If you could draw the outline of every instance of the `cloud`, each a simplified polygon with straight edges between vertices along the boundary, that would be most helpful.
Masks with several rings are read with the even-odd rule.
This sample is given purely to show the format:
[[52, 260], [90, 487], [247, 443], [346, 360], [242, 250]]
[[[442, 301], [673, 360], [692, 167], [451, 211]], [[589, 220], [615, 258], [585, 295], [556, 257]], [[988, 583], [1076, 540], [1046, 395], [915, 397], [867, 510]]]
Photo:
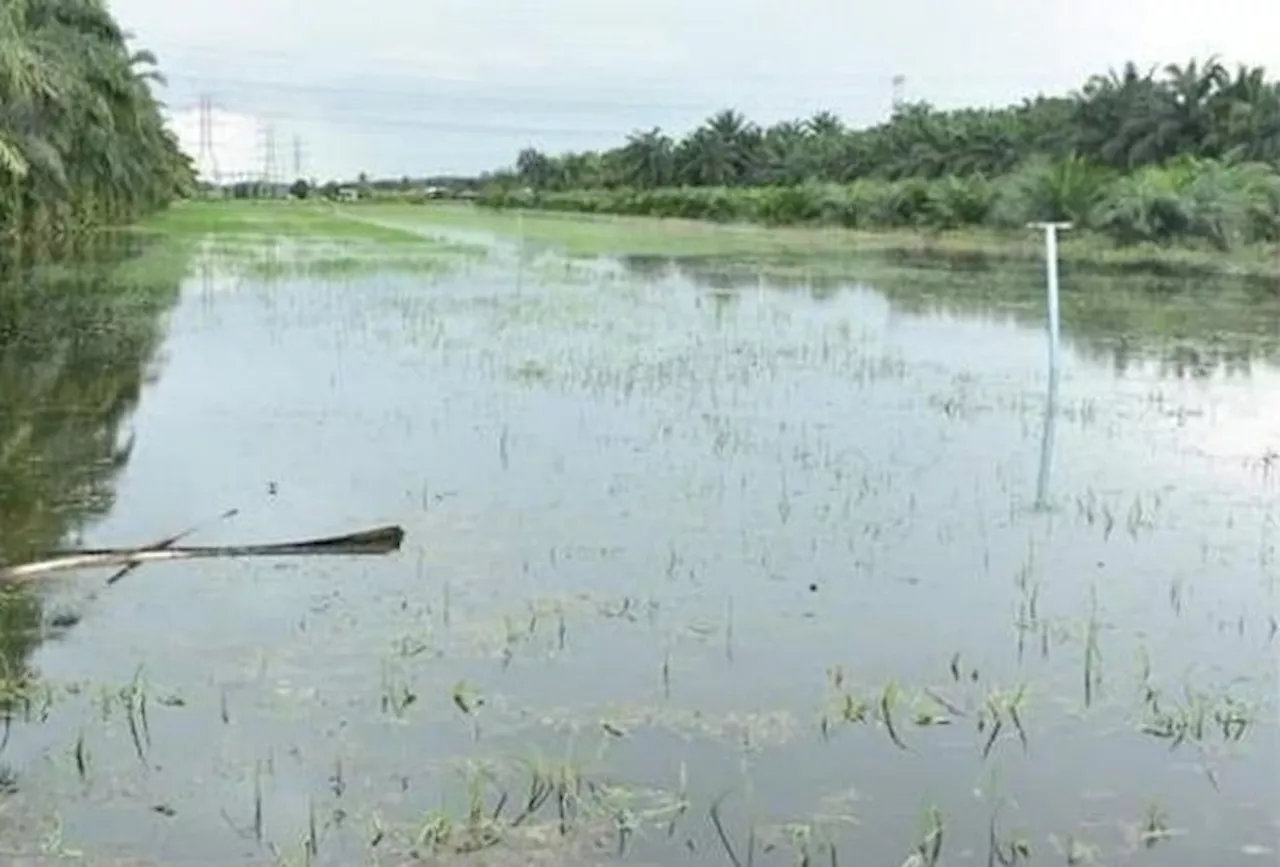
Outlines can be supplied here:
[[263, 170], [263, 155], [260, 146], [261, 121], [253, 116], [223, 111], [211, 112], [212, 151], [202, 148], [199, 109], [170, 113], [170, 124], [185, 151], [195, 159], [197, 169], [202, 179], [211, 180], [217, 177], [226, 178], [248, 175]]
[[170, 0], [114, 0], [113, 10], [172, 74], [174, 105], [190, 110], [200, 92], [212, 93], [225, 110], [303, 127], [316, 164], [391, 173], [481, 169], [510, 160], [525, 143], [563, 150], [618, 141], [632, 128], [657, 125], [679, 132], [719, 108], [735, 106], [765, 121], [831, 108], [858, 124], [881, 119], [890, 104], [892, 76], [905, 75], [907, 95], [943, 106], [1010, 103], [1038, 92], [1063, 92], [1131, 58], [1146, 66], [1218, 52], [1231, 62], [1265, 63], [1273, 34], [1280, 31], [1280, 2], [1220, 0], [1211, 14], [1185, 0], [968, 0], [896, 0], [890, 4], [837, 0], [658, 0], [625, 4], [556, 0], [517, 4], [504, 0], [370, 0], [311, 0], [304, 8], [289, 0], [221, 0], [216, 4], [175, 4]]

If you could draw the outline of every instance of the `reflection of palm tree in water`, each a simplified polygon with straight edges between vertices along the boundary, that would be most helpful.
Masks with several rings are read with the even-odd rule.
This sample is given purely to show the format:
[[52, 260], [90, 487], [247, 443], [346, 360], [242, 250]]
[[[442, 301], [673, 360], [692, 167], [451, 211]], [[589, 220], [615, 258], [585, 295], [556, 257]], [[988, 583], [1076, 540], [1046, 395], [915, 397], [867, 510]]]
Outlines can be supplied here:
[[[121, 280], [117, 266], [141, 252], [112, 241], [87, 264], [79, 264], [46, 278], [18, 272], [0, 263], [0, 562], [21, 561], [58, 545], [66, 535], [105, 515], [112, 505], [115, 476], [128, 460], [130, 447], [119, 445], [119, 427], [138, 401], [147, 365], [160, 341], [159, 314], [175, 301], [180, 274], [147, 277], [163, 285], [140, 285]], [[16, 588], [0, 592], [0, 678], [22, 677], [28, 656], [40, 640], [43, 614], [37, 590]]]
[[[1071, 292], [1063, 295], [1063, 337], [1076, 358], [1109, 364], [1119, 376], [1140, 363], [1154, 363], [1163, 378], [1201, 378], [1217, 374], [1248, 377], [1257, 363], [1280, 366], [1280, 306], [1263, 296], [1242, 293], [1240, 284], [1226, 280], [1191, 291], [1184, 282], [1139, 277], [1074, 274]], [[779, 276], [765, 280], [767, 287], [789, 290], [801, 286], [818, 302], [859, 284], [882, 294], [894, 312], [925, 315], [948, 314], [976, 318], [1012, 319], [1040, 330], [1044, 323], [1043, 279], [1036, 271], [998, 265], [968, 274], [942, 269], [887, 268], [869, 259], [853, 262], [835, 260], [824, 270], [820, 257], [813, 257], [805, 271], [787, 270], [787, 262], [748, 261], [738, 256], [623, 257], [623, 265], [634, 275], [653, 278], [682, 277], [697, 286], [721, 291], [757, 289], [762, 268], [776, 267]], [[1234, 289], [1241, 300], [1214, 305], [1202, 301], [1216, 292], [1225, 296]]]

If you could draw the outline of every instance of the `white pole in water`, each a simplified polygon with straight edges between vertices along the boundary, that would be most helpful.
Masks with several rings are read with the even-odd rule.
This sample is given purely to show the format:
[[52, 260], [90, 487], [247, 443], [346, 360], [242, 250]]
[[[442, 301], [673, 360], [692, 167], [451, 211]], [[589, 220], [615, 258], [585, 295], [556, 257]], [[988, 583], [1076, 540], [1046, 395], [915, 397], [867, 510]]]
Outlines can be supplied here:
[[1057, 232], [1061, 230], [1070, 230], [1074, 224], [1067, 222], [1036, 222], [1028, 224], [1028, 228], [1037, 228], [1044, 231], [1046, 264], [1049, 359], [1051, 375], [1056, 375], [1059, 363], [1060, 315]]
[[1046, 404], [1040, 463], [1037, 484], [1036, 506], [1039, 510], [1049, 508], [1048, 495], [1049, 479], [1055, 429], [1060, 368], [1059, 353], [1060, 327], [1060, 310], [1057, 235], [1057, 231], [1073, 228], [1070, 222], [1040, 222], [1028, 224], [1028, 228], [1038, 228], [1044, 232], [1045, 240], [1047, 295], [1047, 323], [1049, 354], [1049, 384]]

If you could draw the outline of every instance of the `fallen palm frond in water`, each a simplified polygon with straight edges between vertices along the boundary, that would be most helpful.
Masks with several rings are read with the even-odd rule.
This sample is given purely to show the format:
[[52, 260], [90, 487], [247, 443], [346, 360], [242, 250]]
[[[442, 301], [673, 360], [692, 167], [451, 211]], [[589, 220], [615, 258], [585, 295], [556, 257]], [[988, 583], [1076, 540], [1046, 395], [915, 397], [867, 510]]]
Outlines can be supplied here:
[[125, 567], [136, 564], [200, 558], [229, 558], [258, 556], [377, 555], [394, 552], [400, 548], [404, 535], [404, 529], [396, 524], [348, 534], [293, 542], [235, 546], [196, 546], [184, 547], [164, 544], [170, 540], [138, 548], [85, 549], [55, 553], [41, 560], [0, 568], [0, 583], [19, 582], [62, 571], [90, 568]]
[[[192, 527], [158, 542], [149, 547], [156, 550], [171, 548], [182, 539], [198, 530], [200, 526]], [[108, 585], [115, 583], [142, 564], [135, 559], [120, 567], [107, 581]], [[220, 516], [220, 521], [238, 514], [239, 509], [229, 509]]]

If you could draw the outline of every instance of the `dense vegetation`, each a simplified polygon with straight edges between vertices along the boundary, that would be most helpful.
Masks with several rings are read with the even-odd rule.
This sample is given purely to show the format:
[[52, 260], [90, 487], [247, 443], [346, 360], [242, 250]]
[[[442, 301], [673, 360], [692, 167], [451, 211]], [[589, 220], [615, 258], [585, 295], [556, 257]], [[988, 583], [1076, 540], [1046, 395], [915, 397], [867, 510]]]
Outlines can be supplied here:
[[124, 222], [163, 205], [194, 184], [194, 170], [171, 131], [166, 128], [150, 83], [161, 81], [153, 54], [129, 49], [127, 38], [101, 0], [5, 0], [0, 5], [0, 232], [9, 239], [60, 236], [81, 227]]
[[831, 112], [761, 128], [733, 110], [722, 111], [678, 141], [658, 128], [636, 133], [615, 150], [551, 156], [529, 148], [520, 153], [513, 169], [490, 174], [481, 202], [487, 205], [778, 223], [822, 223], [858, 228], [947, 228], [1021, 225], [1030, 219], [1066, 219], [1103, 233], [1122, 244], [1195, 240], [1224, 250], [1242, 243], [1280, 240], [1280, 83], [1268, 79], [1264, 69], [1240, 67], [1233, 73], [1215, 59], [1143, 72], [1130, 63], [1122, 71], [1094, 77], [1069, 96], [1040, 96], [1006, 108], [941, 111], [925, 103], [901, 104], [885, 123], [852, 130]]

